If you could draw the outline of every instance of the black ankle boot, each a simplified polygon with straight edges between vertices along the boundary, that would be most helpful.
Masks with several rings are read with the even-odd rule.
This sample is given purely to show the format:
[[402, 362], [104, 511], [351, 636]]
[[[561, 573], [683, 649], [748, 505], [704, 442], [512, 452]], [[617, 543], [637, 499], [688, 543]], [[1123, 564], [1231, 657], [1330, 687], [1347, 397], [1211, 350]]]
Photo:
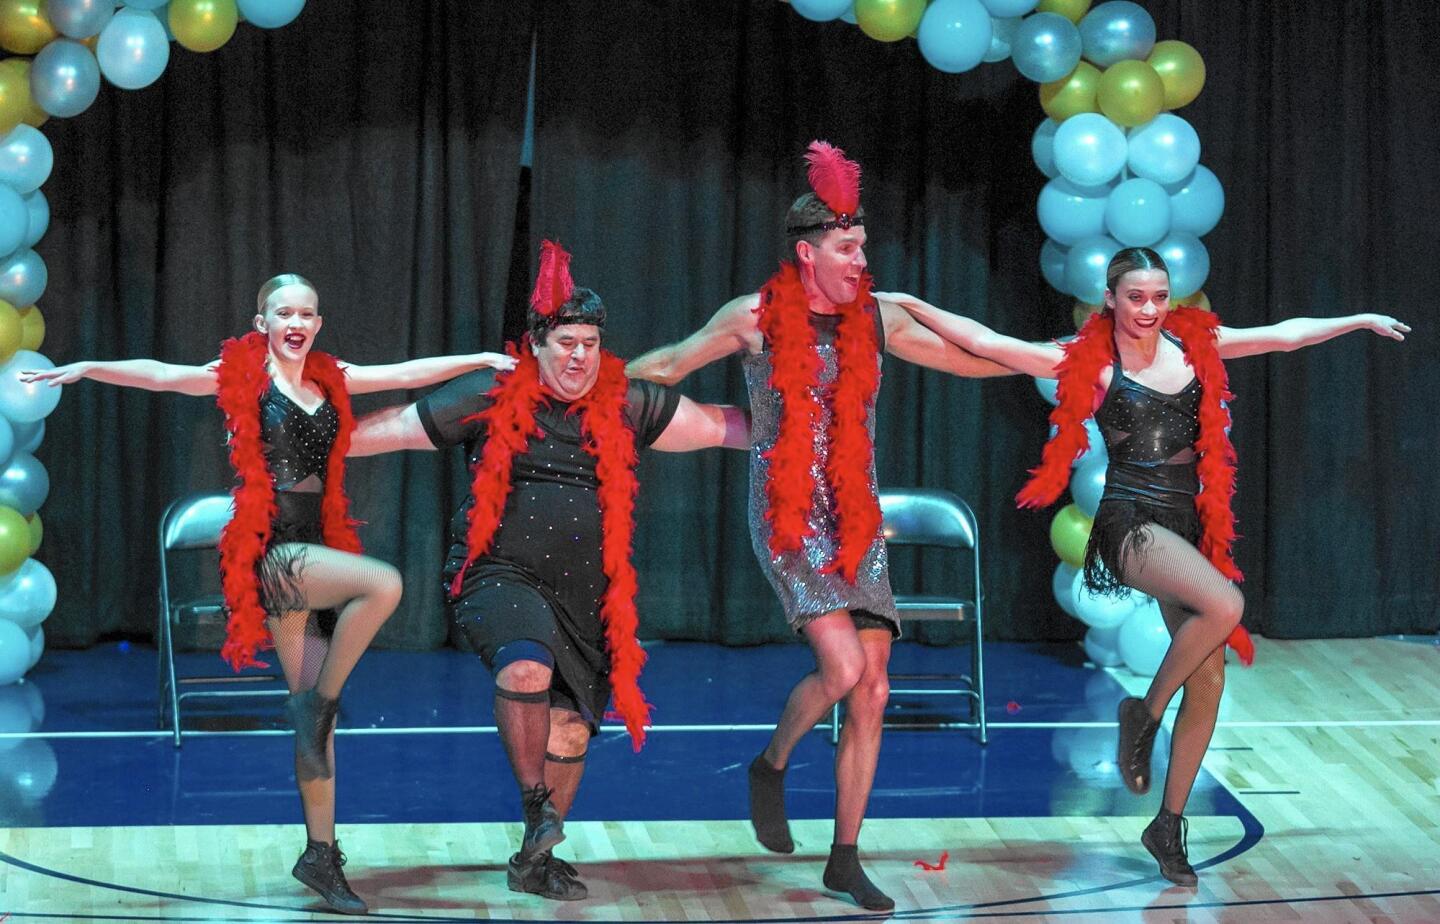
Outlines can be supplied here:
[[551, 798], [552, 791], [539, 783], [527, 790], [522, 790], [522, 806], [524, 822], [524, 831], [519, 856], [529, 859], [548, 851], [565, 839], [562, 820]]
[[859, 865], [857, 845], [832, 844], [831, 852], [822, 879], [826, 888], [835, 891], [848, 893], [856, 903], [867, 910], [878, 911], [894, 910], [895, 902], [871, 881]]
[[1121, 700], [1118, 709], [1119, 731], [1117, 753], [1117, 768], [1123, 782], [1129, 791], [1136, 794], [1146, 794], [1150, 786], [1151, 758], [1154, 742], [1160, 723], [1150, 715], [1141, 698], [1127, 697]]
[[579, 880], [576, 869], [547, 850], [528, 857], [521, 853], [512, 854], [507, 866], [507, 886], [512, 891], [536, 894], [549, 899], [561, 901], [573, 901], [585, 899], [588, 895], [588, 888]]
[[329, 699], [312, 689], [290, 695], [285, 702], [284, 710], [287, 720], [295, 732], [295, 743], [298, 762], [298, 773], [302, 779], [330, 779], [333, 775], [328, 752], [328, 738], [334, 727], [339, 705], [338, 699]]
[[339, 848], [338, 840], [333, 844], [312, 840], [308, 840], [306, 848], [297, 861], [292, 871], [293, 876], [302, 883], [315, 890], [332, 910], [346, 914], [368, 914], [368, 906], [349, 886], [342, 869], [346, 862], [346, 858]]
[[757, 839], [769, 851], [786, 854], [792, 853], [795, 848], [786, 816], [784, 800], [784, 770], [774, 768], [761, 752], [752, 762], [748, 769], [750, 815]]
[[1162, 876], [1173, 883], [1190, 888], [1197, 884], [1198, 877], [1188, 861], [1188, 821], [1183, 817], [1162, 808], [1156, 818], [1147, 826], [1142, 835], [1142, 843], [1158, 862]]

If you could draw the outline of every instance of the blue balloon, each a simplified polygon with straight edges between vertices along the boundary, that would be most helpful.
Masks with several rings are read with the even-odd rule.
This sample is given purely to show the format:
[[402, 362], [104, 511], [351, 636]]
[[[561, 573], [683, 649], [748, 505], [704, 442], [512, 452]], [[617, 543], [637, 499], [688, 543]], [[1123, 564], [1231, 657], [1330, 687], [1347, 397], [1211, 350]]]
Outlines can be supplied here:
[[100, 70], [111, 83], [125, 89], [138, 89], [149, 85], [159, 78], [167, 65], [170, 52], [170, 40], [165, 26], [156, 14], [143, 10], [126, 8], [119, 11], [101, 34], [97, 46], [97, 54]]
[[1104, 490], [1108, 465], [1108, 457], [1103, 453], [1095, 454], [1086, 452], [1087, 459], [1075, 467], [1070, 478], [1069, 488], [1075, 503], [1086, 516], [1094, 517]]
[[979, 0], [934, 0], [925, 11], [918, 27], [917, 35], [920, 52], [933, 67], [945, 73], [959, 73], [971, 70], [983, 61], [991, 46], [992, 30], [990, 15]]
[[1070, 616], [1075, 616], [1074, 605], [1074, 585], [1079, 572], [1076, 567], [1062, 560], [1057, 566], [1052, 576], [1052, 593], [1058, 605]]
[[1197, 165], [1189, 177], [1166, 188], [1170, 200], [1172, 229], [1200, 236], [1207, 234], [1217, 225], [1224, 211], [1225, 199], [1223, 188], [1214, 173], [1202, 165]]
[[991, 39], [990, 46], [982, 61], [989, 63], [995, 63], [1006, 59], [1011, 55], [1013, 42], [1022, 21], [1020, 17], [991, 18]]
[[1037, 391], [1046, 402], [1053, 406], [1058, 404], [1057, 390], [1058, 388], [1058, 380], [1054, 378], [1049, 378], [1035, 377], [1033, 381]]
[[48, 229], [50, 218], [50, 210], [47, 199], [43, 192], [38, 189], [22, 197], [27, 210], [27, 230], [21, 246], [29, 248], [33, 248], [45, 234]]
[[990, 15], [997, 18], [1012, 18], [1021, 17], [1031, 12], [1038, 5], [1038, 0], [981, 0]]
[[31, 125], [21, 123], [0, 139], [0, 181], [22, 194], [33, 192], [45, 182], [53, 167], [53, 152], [45, 135]]
[[50, 486], [48, 475], [43, 465], [34, 456], [27, 453], [16, 453], [0, 474], [0, 506], [10, 507], [27, 517], [35, 513], [47, 498]]
[[1060, 292], [1068, 294], [1065, 284], [1065, 265], [1069, 249], [1048, 238], [1042, 246], [1040, 253], [1040, 263], [1042, 275], [1046, 282], [1053, 288]]
[[238, 13], [247, 21], [256, 27], [269, 29], [281, 27], [288, 24], [298, 17], [305, 4], [305, 0], [237, 0]]
[[111, 0], [45, 0], [45, 14], [53, 26], [63, 35], [76, 39], [88, 38], [99, 33], [110, 20], [115, 11], [115, 3]]
[[1195, 129], [1183, 119], [1171, 113], [1162, 113], [1150, 122], [1132, 129], [1129, 136], [1129, 168], [1138, 176], [1166, 185], [1181, 182], [1195, 170], [1200, 156], [1200, 141]]
[[1080, 60], [1081, 50], [1081, 39], [1075, 24], [1065, 17], [1056, 13], [1042, 12], [1029, 16], [1023, 20], [1012, 44], [1012, 57], [1018, 71], [1030, 80], [1040, 83], [1055, 81], [1072, 72]]
[[791, 5], [798, 14], [807, 19], [814, 21], [832, 21], [838, 19], [851, 9], [854, 0], [791, 0]]
[[0, 254], [8, 255], [21, 248], [24, 244], [29, 224], [29, 211], [24, 200], [20, 194], [6, 186], [0, 185]]
[[1092, 627], [1087, 631], [1083, 641], [1083, 648], [1088, 658], [1099, 667], [1117, 667], [1125, 661], [1118, 651], [1118, 637], [1121, 626], [1104, 629]]
[[72, 117], [85, 111], [95, 100], [99, 91], [100, 71], [95, 58], [87, 47], [71, 39], [55, 39], [48, 44], [33, 58], [30, 75], [31, 92], [35, 101], [45, 112], [58, 117]]
[[1106, 275], [1109, 264], [1122, 245], [1104, 234], [1081, 239], [1073, 245], [1067, 255], [1065, 280], [1068, 292], [1084, 302], [1093, 305], [1103, 302], [1106, 285]]
[[34, 250], [25, 248], [0, 261], [0, 298], [17, 307], [33, 306], [44, 292], [48, 281], [48, 272], [43, 260]]
[[1079, 22], [1078, 30], [1082, 40], [1084, 57], [1103, 68], [1122, 60], [1147, 58], [1156, 41], [1156, 25], [1150, 14], [1137, 4], [1128, 0], [1110, 0], [1091, 9]]
[[[45, 432], [45, 424], [43, 418], [38, 420], [25, 422], [8, 422], [13, 434], [13, 442], [12, 453], [19, 452], [34, 453], [41, 443]], [[3, 463], [8, 465], [11, 456], [5, 456]]]
[[841, 16], [840, 19], [851, 24], [858, 24], [854, 11], [852, 2]]
[[1178, 295], [1187, 295], [1200, 291], [1206, 282], [1210, 268], [1210, 258], [1204, 245], [1195, 235], [1184, 232], [1172, 232], [1154, 248], [1165, 262], [1169, 272], [1170, 291]]
[[[14, 425], [21, 425], [41, 420], [52, 412], [59, 401], [64, 386], [54, 386], [44, 382], [21, 382], [20, 377], [21, 372], [53, 369], [54, 365], [48, 358], [37, 352], [19, 349], [7, 362], [0, 366], [0, 413]], [[16, 450], [15, 457], [26, 454]]]
[[1143, 676], [1154, 676], [1169, 647], [1170, 638], [1158, 605], [1153, 599], [1142, 599], [1141, 604], [1129, 614], [1119, 629], [1117, 648], [1127, 667], [1132, 671]]
[[1164, 188], [1153, 181], [1136, 177], [1120, 183], [1108, 198], [1106, 209], [1106, 228], [1112, 236], [1126, 246], [1150, 246], [1160, 240], [1170, 231], [1172, 223], [1171, 198]]
[[1037, 218], [1047, 236], [1058, 244], [1072, 247], [1079, 239], [1104, 234], [1104, 217], [1106, 202], [1111, 190], [1110, 186], [1088, 187], [1076, 185], [1062, 176], [1049, 181], [1042, 190], [1037, 202]]
[[16, 453], [17, 449], [14, 428], [7, 419], [0, 417], [0, 471], [8, 466]]
[[1048, 178], [1055, 178], [1059, 173], [1055, 163], [1054, 144], [1054, 138], [1059, 125], [1051, 119], [1046, 118], [1037, 127], [1032, 137], [1031, 148], [1032, 157], [1038, 169]]
[[1124, 167], [1128, 156], [1127, 140], [1122, 129], [1100, 113], [1082, 113], [1070, 117], [1060, 124], [1054, 136], [1054, 158], [1056, 167], [1062, 176], [1081, 186], [1095, 186], [1107, 183], [1114, 179]]

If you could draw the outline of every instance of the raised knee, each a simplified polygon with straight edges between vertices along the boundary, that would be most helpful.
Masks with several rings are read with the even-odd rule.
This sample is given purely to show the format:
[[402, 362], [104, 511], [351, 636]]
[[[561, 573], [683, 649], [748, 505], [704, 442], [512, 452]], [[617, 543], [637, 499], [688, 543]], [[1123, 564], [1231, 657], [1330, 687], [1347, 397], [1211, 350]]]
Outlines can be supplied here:
[[550, 668], [538, 662], [522, 660], [509, 663], [497, 673], [496, 678], [496, 685], [505, 691], [529, 693], [549, 690], [552, 673]]
[[1244, 611], [1244, 598], [1239, 589], [1231, 585], [1224, 597], [1219, 608], [1219, 617], [1229, 629], [1233, 629], [1240, 624]]
[[401, 575], [398, 569], [388, 563], [383, 565], [382, 569], [378, 575], [375, 596], [393, 605], [398, 605], [403, 594], [403, 583]]
[[835, 701], [849, 695], [861, 680], [864, 670], [864, 660], [860, 657], [843, 658], [821, 670], [821, 675], [827, 696]]
[[552, 710], [551, 717], [550, 731], [547, 748], [551, 753], [564, 757], [572, 757], [584, 754], [587, 750], [590, 737], [589, 726], [579, 714], [567, 710]]

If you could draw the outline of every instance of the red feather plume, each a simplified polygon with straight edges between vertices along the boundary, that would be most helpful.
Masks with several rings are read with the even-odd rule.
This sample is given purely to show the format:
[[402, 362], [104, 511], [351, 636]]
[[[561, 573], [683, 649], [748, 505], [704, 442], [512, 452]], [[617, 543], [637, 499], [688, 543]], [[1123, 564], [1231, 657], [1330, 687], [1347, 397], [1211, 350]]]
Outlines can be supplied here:
[[831, 211], [838, 215], [843, 214], [853, 215], [859, 207], [861, 171], [859, 165], [845, 156], [844, 151], [826, 142], [815, 140], [809, 145], [805, 158], [809, 166], [807, 179], [815, 193]]
[[574, 284], [569, 270], [570, 254], [559, 245], [549, 240], [543, 240], [541, 247], [540, 261], [535, 286], [530, 300], [531, 310], [543, 317], [551, 317], [573, 294]]

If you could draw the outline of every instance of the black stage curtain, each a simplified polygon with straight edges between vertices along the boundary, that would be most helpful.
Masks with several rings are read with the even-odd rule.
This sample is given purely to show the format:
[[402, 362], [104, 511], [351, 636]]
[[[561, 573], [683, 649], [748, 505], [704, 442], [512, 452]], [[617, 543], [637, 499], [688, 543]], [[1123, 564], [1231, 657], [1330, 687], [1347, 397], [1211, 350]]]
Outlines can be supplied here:
[[[1042, 117], [1034, 88], [1004, 63], [953, 77], [930, 70], [911, 41], [882, 46], [842, 23], [810, 24], [774, 0], [710, 4], [629, 0], [551, 0], [534, 8], [519, 3], [311, 4], [297, 24], [269, 35], [244, 28], [230, 47], [207, 57], [178, 51], [161, 86], [133, 95], [108, 90], [85, 117], [46, 128], [57, 148], [53, 230], [40, 247], [52, 267], [47, 352], [56, 359], [145, 356], [196, 362], [247, 324], [257, 283], [284, 268], [316, 280], [328, 320], [322, 344], [357, 363], [495, 346], [527, 293], [510, 271], [512, 250], [530, 265], [540, 236], [555, 236], [573, 250], [576, 280], [599, 290], [611, 309], [606, 345], [625, 356], [688, 334], [729, 298], [756, 289], [776, 265], [782, 211], [804, 186], [798, 153], [812, 136], [840, 143], [865, 166], [870, 260], [880, 288], [909, 291], [1017, 335], [1041, 339], [1070, 330], [1069, 305], [1040, 282], [1034, 200], [1044, 180], [1030, 163], [1029, 136]], [[1440, 384], [1428, 306], [1440, 261], [1432, 220], [1440, 200], [1427, 37], [1440, 28], [1440, 15], [1427, 3], [1338, 4], [1323, 11], [1171, 0], [1151, 3], [1161, 34], [1195, 44], [1210, 67], [1205, 93], [1185, 110], [1229, 196], [1226, 218], [1207, 240], [1214, 266], [1206, 292], [1228, 324], [1245, 327], [1296, 315], [1386, 310], [1417, 325], [1405, 346], [1358, 334], [1302, 353], [1236, 361], [1231, 367], [1241, 478], [1237, 502], [1250, 625], [1273, 636], [1364, 635], [1438, 628], [1440, 511], [1423, 476], [1438, 443], [1425, 398]], [[58, 644], [86, 643], [106, 631], [149, 631], [154, 590], [153, 526], [171, 496], [226, 483], [217, 411], [191, 399], [130, 394], [87, 383], [66, 393], [41, 453], [58, 488], [42, 512], [62, 598], [46, 632]], [[887, 360], [877, 443], [882, 482], [948, 487], [970, 500], [983, 523], [992, 635], [1008, 639], [1075, 637], [1082, 629], [1050, 600], [1049, 513], [1016, 513], [1010, 500], [1042, 445], [1047, 408], [1026, 379], [966, 382]], [[744, 455], [715, 452], [646, 458], [636, 550], [649, 635], [746, 643], [788, 637], [749, 548]], [[355, 463], [350, 482], [371, 551], [402, 566], [408, 597], [381, 643], [423, 648], [446, 637], [435, 580], [444, 516], [458, 497], [460, 460], [415, 455]], [[681, 389], [698, 399], [743, 401], [738, 361], [697, 372]], [[532, 31], [537, 53], [533, 184], [518, 169]], [[900, 563], [897, 585], [915, 579], [915, 564]]]

